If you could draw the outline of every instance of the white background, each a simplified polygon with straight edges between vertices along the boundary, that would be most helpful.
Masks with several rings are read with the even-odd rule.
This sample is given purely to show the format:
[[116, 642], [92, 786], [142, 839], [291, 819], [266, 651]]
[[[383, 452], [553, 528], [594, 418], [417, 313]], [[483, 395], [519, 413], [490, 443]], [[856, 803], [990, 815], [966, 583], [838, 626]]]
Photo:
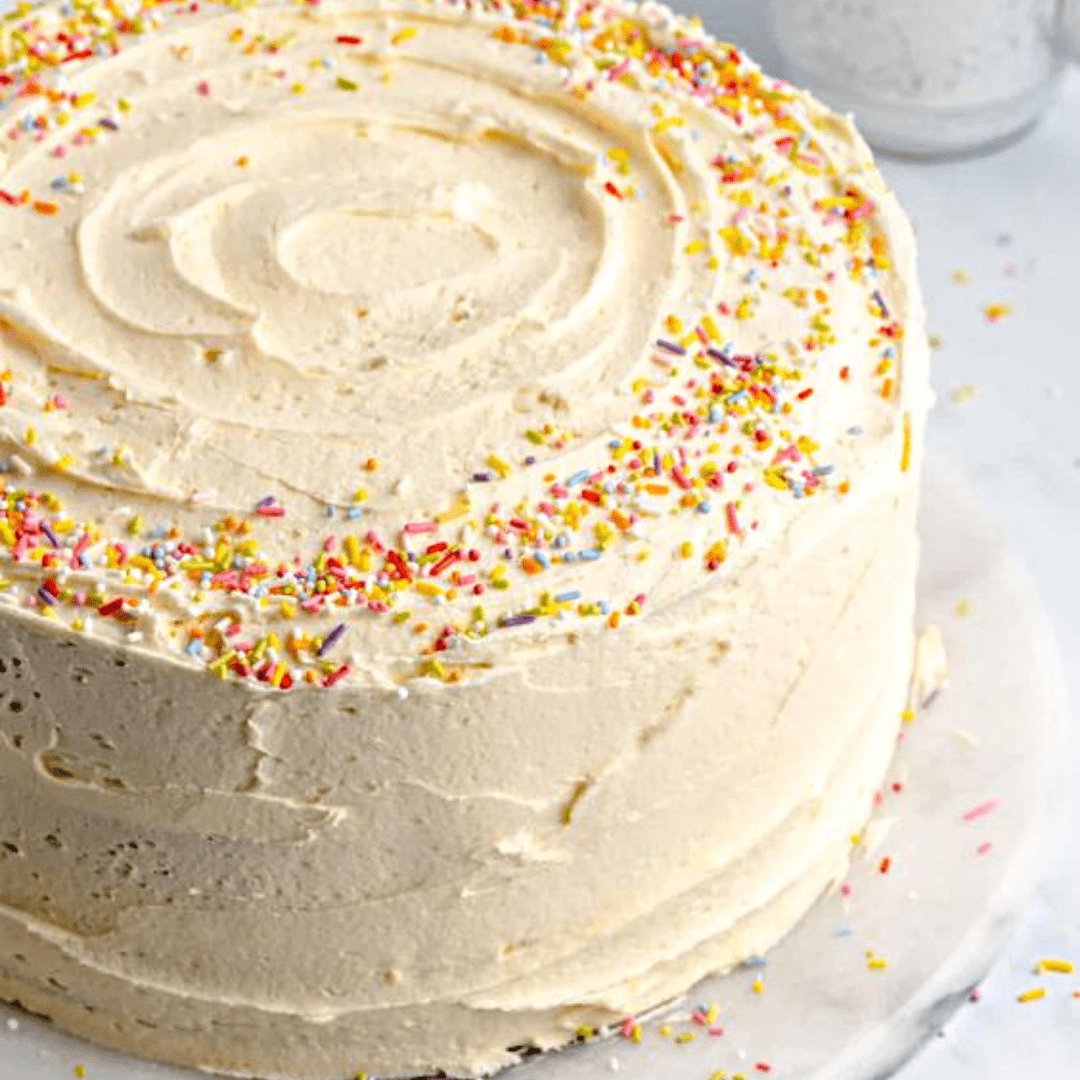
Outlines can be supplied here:
[[[930, 313], [930, 328], [944, 343], [934, 354], [933, 379], [940, 400], [931, 424], [931, 441], [958, 465], [989, 515], [999, 522], [1034, 575], [1053, 620], [1068, 676], [1071, 702], [1080, 703], [1080, 385], [1080, 72], [1073, 70], [1058, 101], [1033, 135], [1009, 150], [980, 160], [944, 165], [919, 165], [883, 160], [882, 169], [913, 217], [919, 237], [922, 281]], [[1034, 976], [1031, 968], [1041, 957], [1062, 957], [1080, 965], [1080, 852], [1076, 847], [1079, 800], [1066, 788], [1074, 786], [1080, 751], [1075, 749], [1072, 762], [1063, 762], [1051, 865], [1008, 948], [982, 990], [982, 1003], [965, 1007], [940, 1037], [906, 1068], [896, 1080], [1073, 1080], [1080, 1077], [1080, 998], [1080, 977]], [[761, 0], [699, 0], [697, 7], [712, 31], [743, 46], [767, 68], [776, 68], [763, 28]], [[1014, 313], [995, 325], [988, 324], [981, 309], [989, 302], [1011, 302]], [[1016, 1002], [1017, 993], [1042, 984], [1050, 993], [1046, 999], [1025, 1006]], [[950, 397], [958, 387], [978, 386], [977, 397], [958, 403]], [[961, 287], [952, 278], [957, 269], [970, 273], [971, 283]]]

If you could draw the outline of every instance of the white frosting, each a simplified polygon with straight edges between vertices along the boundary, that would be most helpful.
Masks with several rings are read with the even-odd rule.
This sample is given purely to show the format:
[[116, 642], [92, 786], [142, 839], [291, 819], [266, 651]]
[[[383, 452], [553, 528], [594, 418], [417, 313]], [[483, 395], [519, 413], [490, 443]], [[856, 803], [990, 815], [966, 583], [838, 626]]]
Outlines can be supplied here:
[[[268, 1], [246, 10], [154, 8], [117, 54], [72, 62], [61, 78], [71, 119], [26, 134], [18, 117], [43, 109], [15, 23], [0, 38], [15, 103], [2, 114], [20, 135], [0, 145], [0, 241], [0, 333], [11, 369], [0, 424], [11, 457], [0, 648], [0, 992], [91, 1038], [150, 1056], [261, 1076], [481, 1074], [515, 1059], [514, 1046], [550, 1046], [681, 993], [698, 977], [768, 948], [841, 872], [895, 740], [913, 653], [914, 517], [928, 363], [909, 227], [852, 129], [660, 8], [563, 11], [560, 25], [440, 4], [300, 7]], [[672, 74], [672, 51], [721, 72], [690, 89]]]

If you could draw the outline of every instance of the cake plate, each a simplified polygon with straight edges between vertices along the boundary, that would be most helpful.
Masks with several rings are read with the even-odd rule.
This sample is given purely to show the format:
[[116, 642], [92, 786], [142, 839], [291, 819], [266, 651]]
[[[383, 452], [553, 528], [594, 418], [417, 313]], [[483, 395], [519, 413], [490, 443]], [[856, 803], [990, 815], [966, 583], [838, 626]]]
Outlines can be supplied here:
[[[1053, 760], [1064, 744], [1064, 683], [1054, 639], [1032, 583], [946, 462], [932, 455], [926, 468], [921, 525], [924, 555], [919, 585], [920, 626], [938, 626], [944, 637], [951, 675], [949, 686], [905, 727], [896, 759], [844, 886], [823, 899], [767, 959], [700, 983], [683, 1002], [642, 1021], [641, 1044], [617, 1035], [530, 1058], [503, 1074], [504, 1080], [597, 1080], [619, 1074], [628, 1080], [706, 1080], [718, 1073], [785, 1080], [884, 1080], [945, 1024], [989, 969], [1012, 921], [1037, 881]], [[43, 1021], [0, 1004], [0, 1080], [61, 1080], [82, 1063], [88, 1080], [190, 1080], [200, 1074], [123, 1057], [68, 1038]]]

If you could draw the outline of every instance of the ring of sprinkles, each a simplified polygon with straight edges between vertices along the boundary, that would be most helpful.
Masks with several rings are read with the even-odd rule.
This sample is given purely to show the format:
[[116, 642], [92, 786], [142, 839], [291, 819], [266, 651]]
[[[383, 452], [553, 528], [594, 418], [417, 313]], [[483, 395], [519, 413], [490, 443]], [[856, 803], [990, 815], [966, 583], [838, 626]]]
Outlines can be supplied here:
[[[224, 679], [242, 679], [275, 690], [342, 686], [357, 674], [348, 653], [350, 629], [360, 620], [380, 620], [410, 656], [396, 676], [458, 682], [487, 669], [472, 648], [491, 636], [565, 628], [568, 620], [618, 631], [646, 614], [655, 600], [646, 560], [667, 562], [704, 584], [723, 578], [794, 503], [846, 497], [852, 484], [833, 457], [837, 437], [814, 427], [820, 400], [838, 392], [868, 394], [884, 417], [901, 414], [903, 321], [889, 292], [890, 246], [874, 199], [831, 160], [827, 114], [807, 119], [793, 91], [764, 76], [733, 47], [708, 40], [697, 23], [657, 10], [596, 2], [432, 3], [401, 6], [390, 27], [340, 18], [320, 61], [289, 68], [291, 41], [248, 34], [239, 16], [266, 3], [74, 1], [10, 13], [0, 29], [0, 126], [9, 145], [48, 144], [57, 172], [47, 190], [0, 188], [0, 231], [6, 214], [35, 214], [42, 228], [64, 229], [89, 193], [78, 160], [122, 131], [136, 104], [125, 98], [103, 102], [76, 79], [151, 36], [216, 11], [238, 55], [272, 57], [298, 99], [318, 85], [363, 99], [339, 62], [348, 55], [406, 60], [423, 42], [426, 17], [481, 19], [500, 49], [523, 50], [556, 73], [562, 93], [585, 103], [612, 92], [640, 94], [648, 103], [649, 135], [668, 169], [678, 173], [680, 139], [691, 139], [701, 109], [731, 129], [731, 150], [712, 159], [709, 201], [663, 221], [680, 243], [679, 257], [731, 278], [732, 292], [715, 303], [689, 296], [678, 310], [660, 311], [647, 355], [617, 392], [628, 411], [599, 442], [553, 421], [523, 424], [512, 443], [484, 447], [460, 464], [460, 484], [426, 512], [380, 528], [365, 523], [365, 486], [343, 505], [327, 505], [325, 531], [299, 553], [264, 542], [265, 529], [290, 523], [289, 493], [273, 490], [200, 530], [135, 514], [119, 533], [67, 512], [63, 487], [87, 475], [91, 463], [48, 444], [48, 423], [59, 413], [78, 424], [78, 385], [102, 377], [65, 360], [40, 356], [48, 391], [12, 366], [0, 376], [0, 411], [41, 412], [43, 421], [10, 434], [1, 525], [3, 588], [8, 601], [79, 631], [114, 634], [136, 646], [151, 632], [179, 657]], [[634, 154], [614, 144], [588, 178], [616, 210], [637, 203]], [[858, 342], [838, 342], [834, 304], [839, 287], [862, 295]], [[760, 349], [741, 349], [744, 329], [768, 320], [779, 303], [791, 332]], [[92, 467], [122, 472], [135, 466], [120, 445], [100, 449]], [[911, 421], [894, 422], [897, 467], [911, 465]], [[675, 521], [686, 537], [669, 549], [651, 550], [656, 524]], [[591, 590], [589, 568], [617, 558], [629, 569]], [[793, 208], [808, 184], [816, 191], [811, 229]], [[213, 99], [214, 79], [195, 76], [190, 94]], [[378, 474], [384, 460], [378, 451], [358, 464], [365, 475]], [[189, 495], [189, 510], [213, 502], [210, 493]], [[852, 454], [863, 428], [842, 431]], [[206, 364], [220, 363], [220, 349], [207, 349]], [[282, 10], [317, 10], [313, 0]]]

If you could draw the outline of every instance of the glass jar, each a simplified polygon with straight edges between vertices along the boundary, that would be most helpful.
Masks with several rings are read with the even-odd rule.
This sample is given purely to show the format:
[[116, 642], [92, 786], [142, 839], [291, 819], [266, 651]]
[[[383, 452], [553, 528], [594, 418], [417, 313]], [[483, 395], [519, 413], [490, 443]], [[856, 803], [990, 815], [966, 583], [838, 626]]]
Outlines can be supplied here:
[[1070, 54], [1080, 53], [1080, 0], [770, 0], [770, 22], [785, 76], [838, 110], [854, 113], [862, 133], [878, 148], [902, 156], [929, 158], [956, 156], [995, 148], [1018, 137], [1035, 124], [1056, 89]]

